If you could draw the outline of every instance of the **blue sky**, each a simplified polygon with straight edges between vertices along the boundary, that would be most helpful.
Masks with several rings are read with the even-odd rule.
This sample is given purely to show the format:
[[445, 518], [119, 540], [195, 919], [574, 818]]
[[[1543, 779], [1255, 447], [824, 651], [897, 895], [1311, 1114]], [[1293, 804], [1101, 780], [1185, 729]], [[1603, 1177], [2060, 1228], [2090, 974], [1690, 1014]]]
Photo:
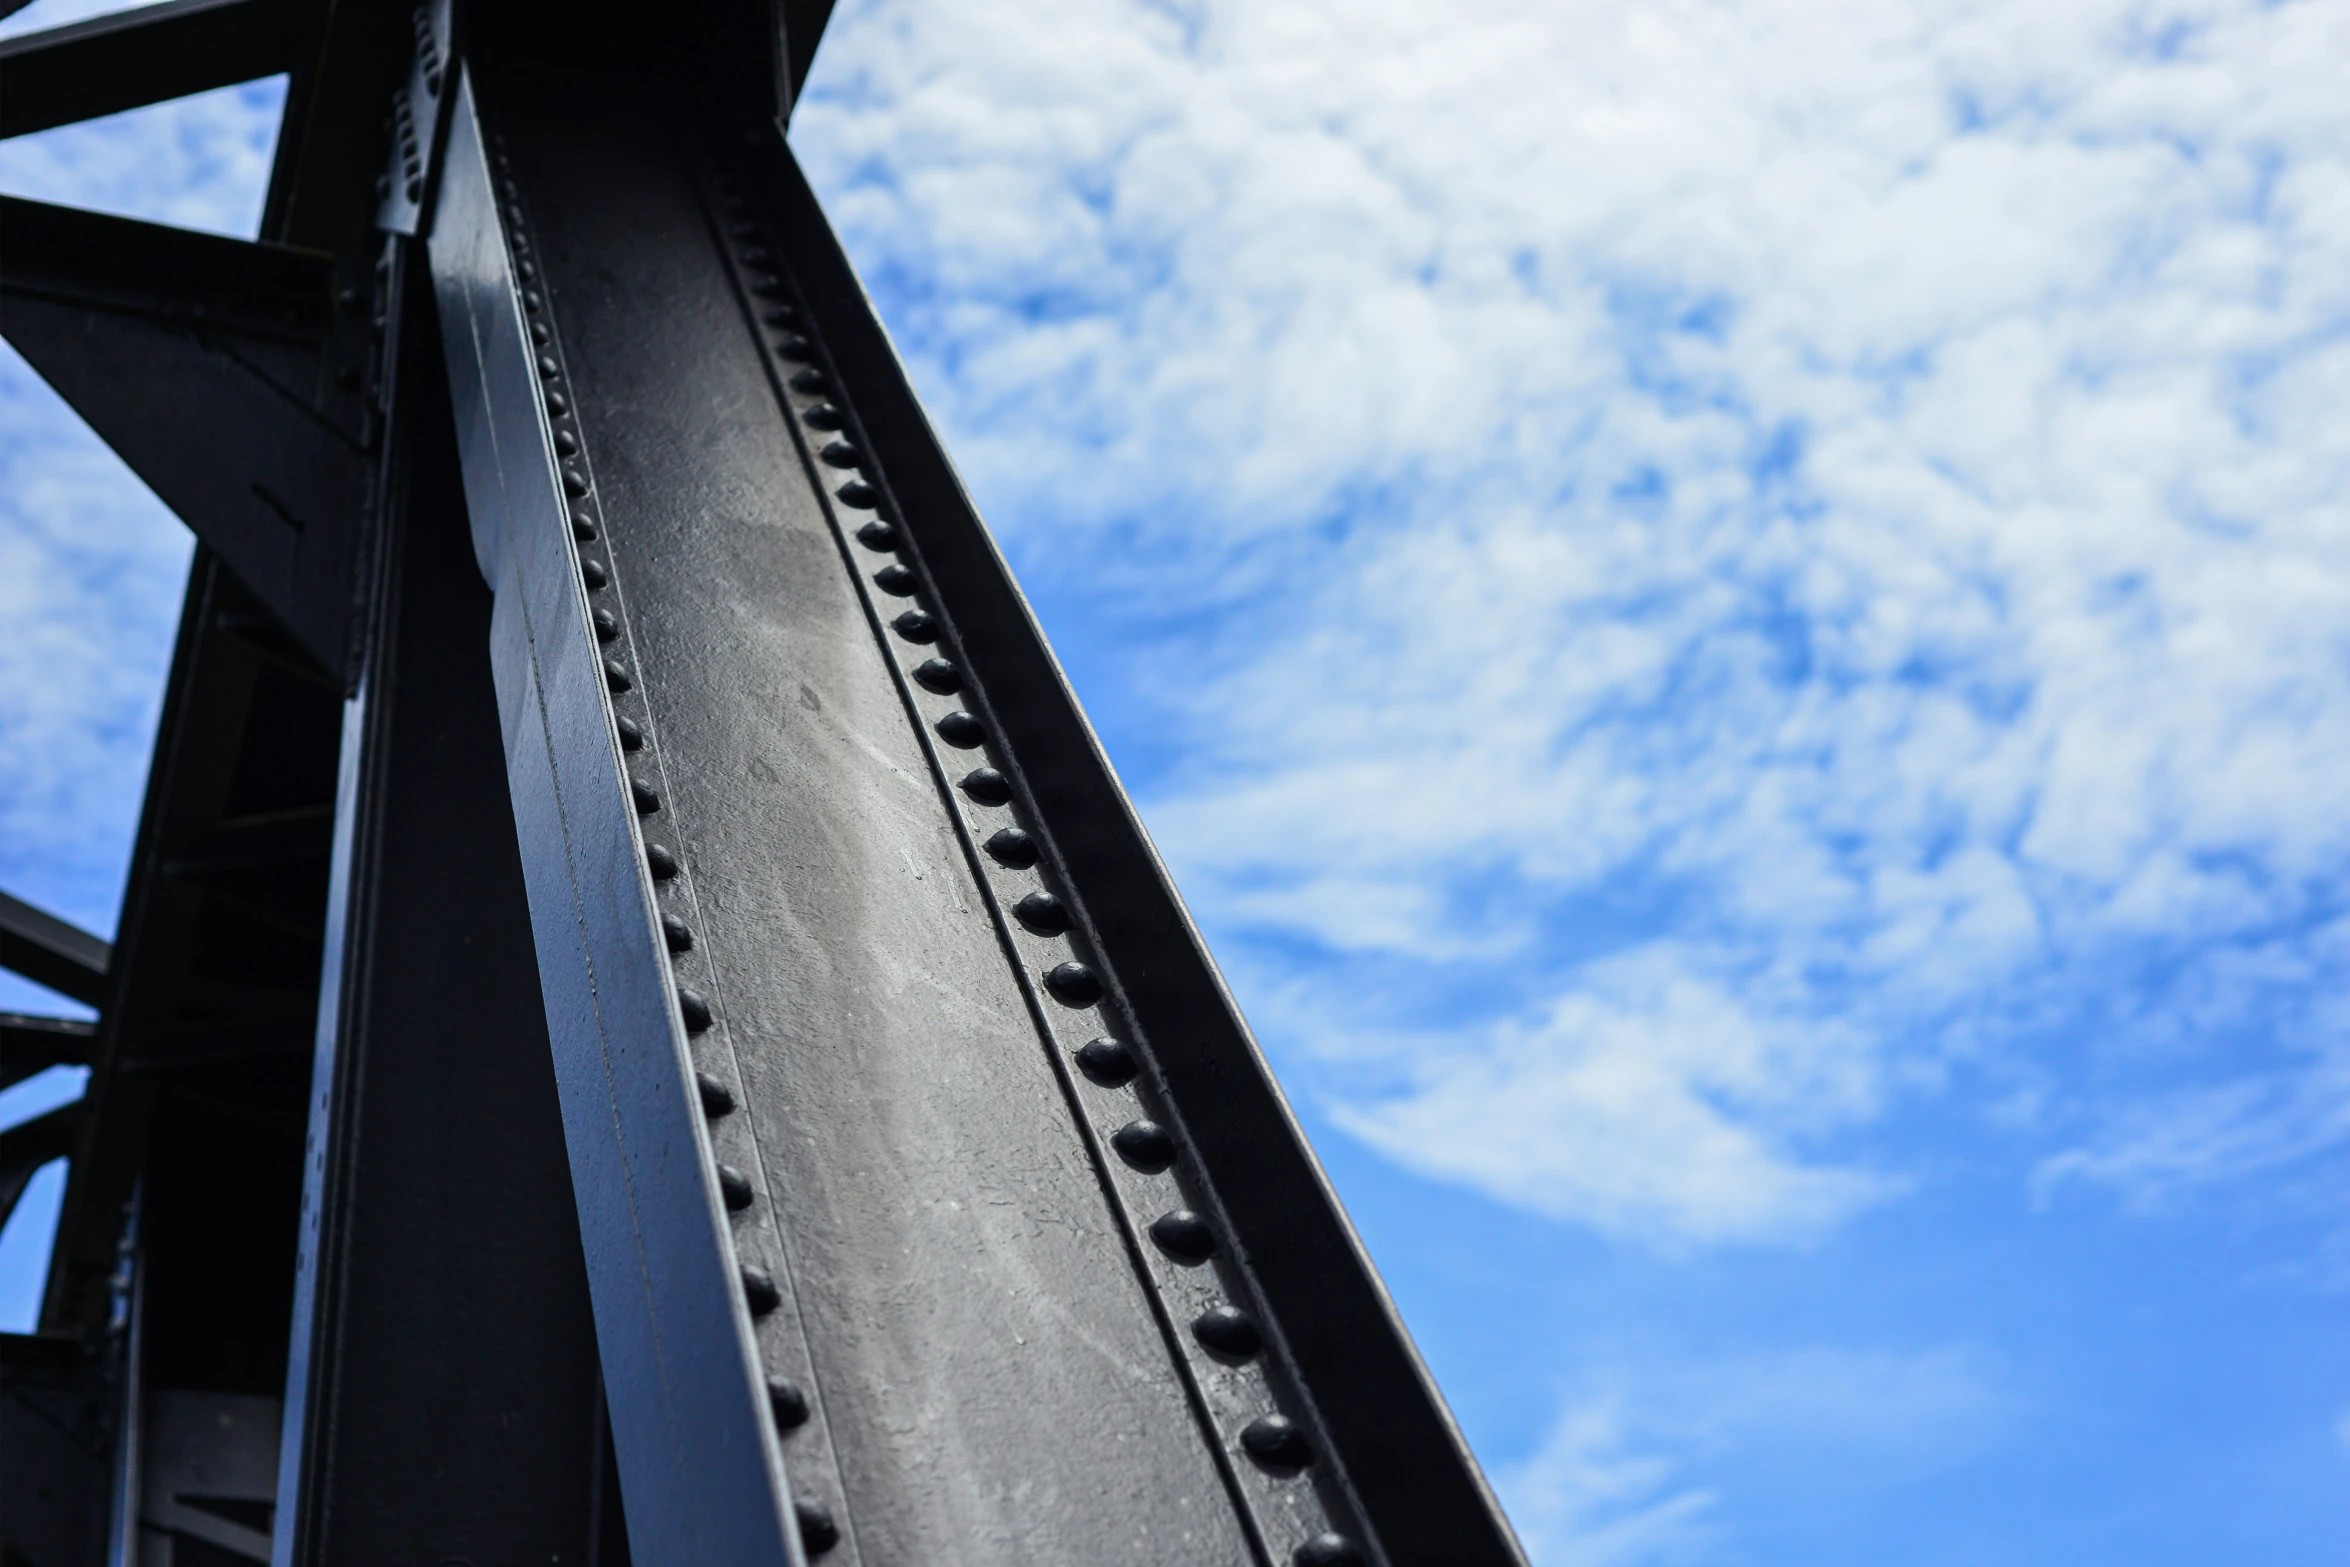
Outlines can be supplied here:
[[[2350, 1558], [2350, 1039], [2343, 1010], [2350, 820], [2328, 798], [2350, 743], [2350, 125], [2339, 112], [2350, 12], [2317, 4], [1377, 2], [843, 0], [793, 134], [920, 384], [1490, 1472], [1542, 1567], [1880, 1563], [2334, 1564]], [[0, 883], [109, 926], [186, 545], [12, 360], [0, 365], [0, 562]], [[0, 148], [0, 188], [249, 233], [277, 98], [256, 87]], [[0, 1245], [0, 1306], [25, 1246], [22, 1221]]]

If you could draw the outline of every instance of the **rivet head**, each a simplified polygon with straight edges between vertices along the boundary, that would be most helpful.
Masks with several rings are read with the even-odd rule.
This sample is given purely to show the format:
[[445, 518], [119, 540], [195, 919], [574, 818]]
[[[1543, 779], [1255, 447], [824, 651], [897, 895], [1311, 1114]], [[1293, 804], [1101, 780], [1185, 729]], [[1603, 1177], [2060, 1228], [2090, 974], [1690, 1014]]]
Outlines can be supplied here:
[[1012, 797], [1011, 786], [997, 769], [982, 767], [967, 774], [958, 784], [966, 796], [982, 806], [999, 807], [1008, 803]]
[[614, 660], [606, 659], [603, 666], [608, 687], [612, 692], [618, 693], [625, 692], [633, 688], [633, 681], [626, 669]]
[[777, 1425], [784, 1430], [792, 1430], [804, 1425], [810, 1417], [810, 1407], [804, 1393], [790, 1380], [779, 1377], [770, 1377], [767, 1382], [770, 1409]]
[[535, 320], [529, 323], [529, 334], [535, 344], [543, 346], [551, 344], [551, 331], [545, 322]]
[[650, 815], [660, 811], [661, 801], [658, 792], [649, 784], [640, 779], [632, 778], [630, 784], [632, 800], [635, 808], [640, 815]]
[[1071, 1007], [1088, 1007], [1099, 1001], [1103, 992], [1099, 978], [1090, 967], [1080, 962], [1068, 961], [1057, 965], [1045, 975], [1046, 987], [1056, 999]]
[[522, 296], [522, 302], [526, 311], [536, 313], [543, 309], [544, 301], [542, 295], [536, 289], [526, 289]]
[[862, 453], [851, 443], [844, 440], [836, 440], [827, 444], [820, 453], [822, 460], [832, 466], [840, 468], [854, 468], [862, 463]]
[[1128, 1165], [1145, 1173], [1161, 1173], [1172, 1166], [1178, 1154], [1171, 1134], [1160, 1124], [1148, 1119], [1138, 1119], [1120, 1128], [1111, 1138], [1112, 1145]]
[[643, 730], [632, 718], [622, 715], [615, 718], [615, 726], [623, 751], [633, 753], [642, 749], [644, 742]]
[[919, 584], [913, 573], [903, 565], [893, 563], [876, 572], [873, 579], [876, 585], [892, 595], [903, 597], [912, 596], [918, 589]]
[[685, 922], [672, 914], [663, 913], [660, 921], [665, 944], [671, 953], [680, 953], [690, 950], [694, 944], [693, 932]]
[[1263, 1467], [1278, 1473], [1295, 1473], [1312, 1463], [1313, 1454], [1310, 1442], [1293, 1421], [1279, 1414], [1269, 1414], [1251, 1422], [1240, 1434], [1240, 1443], [1244, 1450]]
[[1153, 1239], [1168, 1256], [1181, 1263], [1194, 1264], [1203, 1262], [1214, 1255], [1217, 1246], [1211, 1228], [1201, 1216], [1189, 1209], [1178, 1209], [1165, 1214], [1151, 1224], [1149, 1231]]
[[[878, 508], [880, 498], [877, 490], [866, 480], [857, 477], [840, 486], [835, 493], [846, 505], [866, 509]], [[801, 374], [806, 375], [816, 373], [810, 370]]]
[[1357, 1546], [1343, 1535], [1327, 1532], [1315, 1536], [1299, 1546], [1292, 1555], [1293, 1567], [1360, 1567], [1365, 1560]]
[[946, 659], [934, 657], [923, 662], [912, 672], [915, 682], [935, 694], [946, 695], [961, 689], [963, 682], [962, 673], [956, 665]]
[[781, 1303], [781, 1293], [771, 1275], [765, 1270], [745, 1264], [739, 1271], [747, 1303], [754, 1316], [764, 1316], [774, 1311]]
[[706, 1031], [712, 1026], [713, 1016], [708, 1003], [696, 991], [680, 986], [677, 992], [678, 1003], [683, 1021], [689, 1033], [698, 1034]]
[[800, 370], [790, 377], [789, 384], [791, 388], [805, 395], [819, 395], [829, 390], [829, 383], [823, 372], [812, 367]]
[[575, 434], [570, 429], [558, 429], [553, 436], [554, 447], [560, 456], [568, 457], [576, 454], [579, 449], [579, 442]]
[[646, 861], [648, 869], [655, 880], [664, 881], [674, 879], [680, 872], [681, 867], [674, 854], [664, 846], [657, 844], [648, 844], [646, 850]]
[[1139, 1062], [1125, 1041], [1104, 1037], [1089, 1042], [1073, 1053], [1079, 1068], [1091, 1080], [1104, 1087], [1123, 1087], [1139, 1074]]
[[710, 1073], [697, 1071], [696, 1076], [696, 1089], [704, 1113], [711, 1118], [723, 1117], [735, 1108], [736, 1101], [733, 1092], [727, 1085]]
[[1006, 827], [987, 838], [984, 847], [993, 859], [1009, 868], [1023, 869], [1035, 866], [1039, 857], [1039, 851], [1033, 839], [1025, 830], [1015, 827]]
[[796, 325], [799, 320], [799, 313], [796, 307], [786, 303], [775, 305], [765, 311], [762, 317], [763, 322], [771, 328], [787, 328]]
[[928, 612], [917, 609], [912, 609], [902, 613], [892, 621], [893, 628], [905, 639], [920, 644], [934, 643], [939, 633], [936, 621]]
[[587, 588], [592, 591], [601, 590], [609, 584], [608, 570], [601, 562], [591, 559], [583, 559], [580, 566], [582, 579]]
[[598, 529], [596, 524], [585, 512], [575, 511], [571, 518], [573, 532], [576, 539], [582, 542], [589, 542], [598, 538]]
[[1192, 1324], [1193, 1336], [1202, 1346], [1219, 1355], [1238, 1360], [1249, 1360], [1261, 1350], [1262, 1342], [1257, 1325], [1248, 1314], [1229, 1305], [1218, 1305], [1202, 1313]]
[[550, 387], [545, 390], [544, 402], [547, 409], [552, 415], [561, 416], [567, 413], [570, 405], [565, 394], [557, 388]]
[[562, 473], [562, 484], [566, 493], [575, 499], [587, 495], [590, 487], [585, 475], [575, 468], [566, 467]]
[[723, 1203], [729, 1211], [740, 1211], [749, 1207], [755, 1198], [750, 1179], [738, 1168], [722, 1163], [717, 1166], [716, 1172]]
[[835, 431], [842, 429], [846, 423], [843, 411], [834, 403], [822, 402], [804, 411], [802, 416], [805, 423], [818, 430]]
[[560, 364], [550, 355], [540, 355], [537, 360], [537, 368], [542, 377], [550, 379], [560, 374]]
[[794, 1502], [794, 1512], [804, 1550], [811, 1556], [824, 1554], [837, 1545], [840, 1535], [838, 1527], [827, 1510], [812, 1502]]
[[534, 263], [526, 259], [518, 263], [517, 274], [523, 281], [528, 282], [536, 278], [537, 270]]
[[807, 338], [794, 334], [782, 337], [776, 342], [775, 351], [779, 357], [796, 362], [804, 362], [812, 355], [812, 346]]
[[1059, 935], [1069, 930], [1072, 922], [1066, 906], [1052, 892], [1032, 891], [1021, 898], [1014, 907], [1014, 914], [1023, 925], [1035, 933], [1046, 935]]
[[616, 640], [620, 634], [620, 627], [615, 617], [609, 609], [598, 608], [592, 612], [591, 619], [596, 636], [599, 640], [607, 643]]
[[937, 721], [934, 729], [945, 742], [959, 749], [975, 749], [985, 742], [985, 730], [977, 719], [967, 712], [959, 710], [948, 714]]
[[866, 522], [857, 531], [857, 539], [868, 548], [880, 552], [894, 550], [898, 543], [898, 536], [894, 528], [886, 521], [876, 518]]
[[744, 249], [742, 253], [742, 261], [746, 266], [765, 267], [771, 262], [768, 252], [762, 248], [755, 246]]

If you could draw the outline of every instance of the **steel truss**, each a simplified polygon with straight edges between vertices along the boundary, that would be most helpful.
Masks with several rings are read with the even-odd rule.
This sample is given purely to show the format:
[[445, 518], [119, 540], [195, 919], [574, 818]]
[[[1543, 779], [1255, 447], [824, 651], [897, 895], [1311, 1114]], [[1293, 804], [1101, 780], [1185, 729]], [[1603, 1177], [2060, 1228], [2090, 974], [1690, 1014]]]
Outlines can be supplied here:
[[7, 1081], [75, 1060], [92, 1069], [84, 1101], [0, 1136], [0, 1197], [61, 1154], [71, 1173], [38, 1333], [0, 1340], [0, 1521], [11, 1567], [120, 1563], [1078, 1563], [1515, 1564], [1522, 1559], [1002, 561], [930, 429], [782, 134], [830, 0], [706, 0], [660, 16], [587, 6], [188, 0], [0, 44], [0, 130], [12, 135], [285, 69], [293, 82], [260, 243], [243, 244], [11, 199], [0, 205], [0, 329], [199, 537], [116, 946], [0, 900], [0, 962], [99, 1009], [96, 1025], [0, 1019]]

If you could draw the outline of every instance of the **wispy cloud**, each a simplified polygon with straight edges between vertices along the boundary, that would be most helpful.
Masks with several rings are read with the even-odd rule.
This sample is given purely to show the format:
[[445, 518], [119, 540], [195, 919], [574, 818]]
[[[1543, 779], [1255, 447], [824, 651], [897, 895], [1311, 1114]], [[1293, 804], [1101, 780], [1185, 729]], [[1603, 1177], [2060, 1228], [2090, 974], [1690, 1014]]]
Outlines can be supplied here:
[[1530, 1457], [1499, 1475], [1497, 1485], [1534, 1558], [1552, 1567], [1667, 1567], [1683, 1561], [1720, 1560], [1756, 1485], [1795, 1486], [1815, 1496], [1962, 1464], [1997, 1438], [2026, 1407], [1983, 1353], [1963, 1345], [1907, 1350], [1808, 1345], [1765, 1355], [1660, 1364], [1618, 1354], [1595, 1386], [1568, 1397], [1546, 1440]]
[[2337, 1046], [2300, 1069], [2230, 1075], [2205, 1086], [2171, 1090], [2129, 1102], [2107, 1118], [2091, 1140], [2042, 1160], [2035, 1173], [2035, 1189], [2044, 1200], [2067, 1181], [2091, 1182], [2117, 1190], [2135, 1207], [2149, 1209], [2215, 1188], [2269, 1175], [2350, 1146], [2350, 1050]]
[[1967, 1069], [2001, 1093], [2035, 1075], [2054, 1121], [2077, 1129], [2164, 1089], [2174, 1059], [2274, 1019], [2216, 1008], [2228, 954], [2253, 942], [2319, 970], [2350, 831], [2321, 788], [2350, 761], [2350, 558], [2342, 550], [2350, 450], [2334, 415], [2350, 371], [2350, 145], [2335, 94], [2350, 39], [2329, 7], [1968, 4], [1180, 5], [1049, 0], [1015, 31], [981, 5], [875, 0], [844, 12], [795, 133], [1026, 576], [1097, 629], [1096, 678], [1154, 717], [1141, 771], [1154, 827], [1298, 1080], [1389, 1153], [1538, 1211], [1684, 1241], [1806, 1237], [1900, 1188], [1898, 1158], [1811, 1146]]
[[1676, 1482], [1672, 1461], [1661, 1455], [1630, 1452], [1621, 1412], [1613, 1401], [1591, 1401], [1565, 1409], [1543, 1446], [1528, 1460], [1499, 1477], [1498, 1488], [1529, 1553], [1547, 1567], [1667, 1567], [1674, 1562], [1702, 1560], [1713, 1546], [1716, 1532], [1710, 1519], [1720, 1500], [1707, 1491]]

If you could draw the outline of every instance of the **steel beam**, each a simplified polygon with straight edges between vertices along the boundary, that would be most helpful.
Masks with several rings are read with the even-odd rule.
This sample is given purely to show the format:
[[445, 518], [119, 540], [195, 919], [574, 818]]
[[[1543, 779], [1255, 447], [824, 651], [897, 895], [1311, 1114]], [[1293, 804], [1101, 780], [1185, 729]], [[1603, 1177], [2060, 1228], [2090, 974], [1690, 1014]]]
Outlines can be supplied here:
[[60, 1106], [37, 1117], [0, 1132], [0, 1226], [4, 1226], [33, 1175], [44, 1165], [69, 1156], [82, 1115], [82, 1106], [77, 1102]]
[[127, 1203], [145, 1180], [149, 1297], [158, 1305], [147, 1364], [168, 1384], [274, 1394], [283, 1371], [308, 1062], [282, 1048], [307, 1022], [316, 991], [326, 858], [259, 863], [238, 876], [172, 877], [160, 862], [161, 845], [207, 824], [331, 803], [338, 695], [255, 645], [247, 633], [265, 614], [201, 546], [195, 560], [117, 938], [111, 988], [92, 1044], [86, 1118], [76, 1143], [43, 1308], [43, 1330], [100, 1336], [110, 1316]]
[[0, 138], [14, 137], [287, 71], [293, 61], [297, 7], [289, 0], [177, 0], [164, 4], [139, 7], [0, 42]]
[[[772, 121], [713, 118], [589, 63], [485, 49], [457, 112], [432, 237], [478, 561], [497, 591], [491, 657], [635, 1553], [663, 1561], [783, 1561], [795, 1547], [845, 1560], [986, 1559], [1516, 1563], [1517, 1551], [972, 507], [946, 464]], [[760, 1407], [765, 1381], [789, 1384], [782, 1420]]]
[[471, 560], [429, 293], [406, 334], [422, 363], [386, 468], [396, 477], [364, 676], [346, 712], [294, 1323], [278, 1469], [275, 1560], [346, 1567], [442, 1562], [584, 1562], [599, 1522], [600, 1442], [594, 1338], [543, 1016], [534, 985], [531, 934], [487, 660], [490, 596]]
[[16, 1013], [0, 1013], [0, 1088], [5, 1088], [56, 1065], [88, 1065], [94, 1026], [84, 1021]]
[[104, 1511], [114, 1423], [105, 1364], [87, 1343], [71, 1338], [0, 1333], [0, 1485], [0, 1534], [4, 1534], [8, 1567], [94, 1567], [104, 1543]]
[[94, 1006], [103, 1002], [111, 954], [109, 943], [12, 896], [0, 891], [0, 965], [75, 1000]]
[[370, 502], [366, 387], [370, 369], [365, 274], [324, 255], [228, 239], [0, 196], [0, 333], [273, 612], [307, 656], [339, 683], [350, 661], [352, 614], [360, 592], [354, 576]]

